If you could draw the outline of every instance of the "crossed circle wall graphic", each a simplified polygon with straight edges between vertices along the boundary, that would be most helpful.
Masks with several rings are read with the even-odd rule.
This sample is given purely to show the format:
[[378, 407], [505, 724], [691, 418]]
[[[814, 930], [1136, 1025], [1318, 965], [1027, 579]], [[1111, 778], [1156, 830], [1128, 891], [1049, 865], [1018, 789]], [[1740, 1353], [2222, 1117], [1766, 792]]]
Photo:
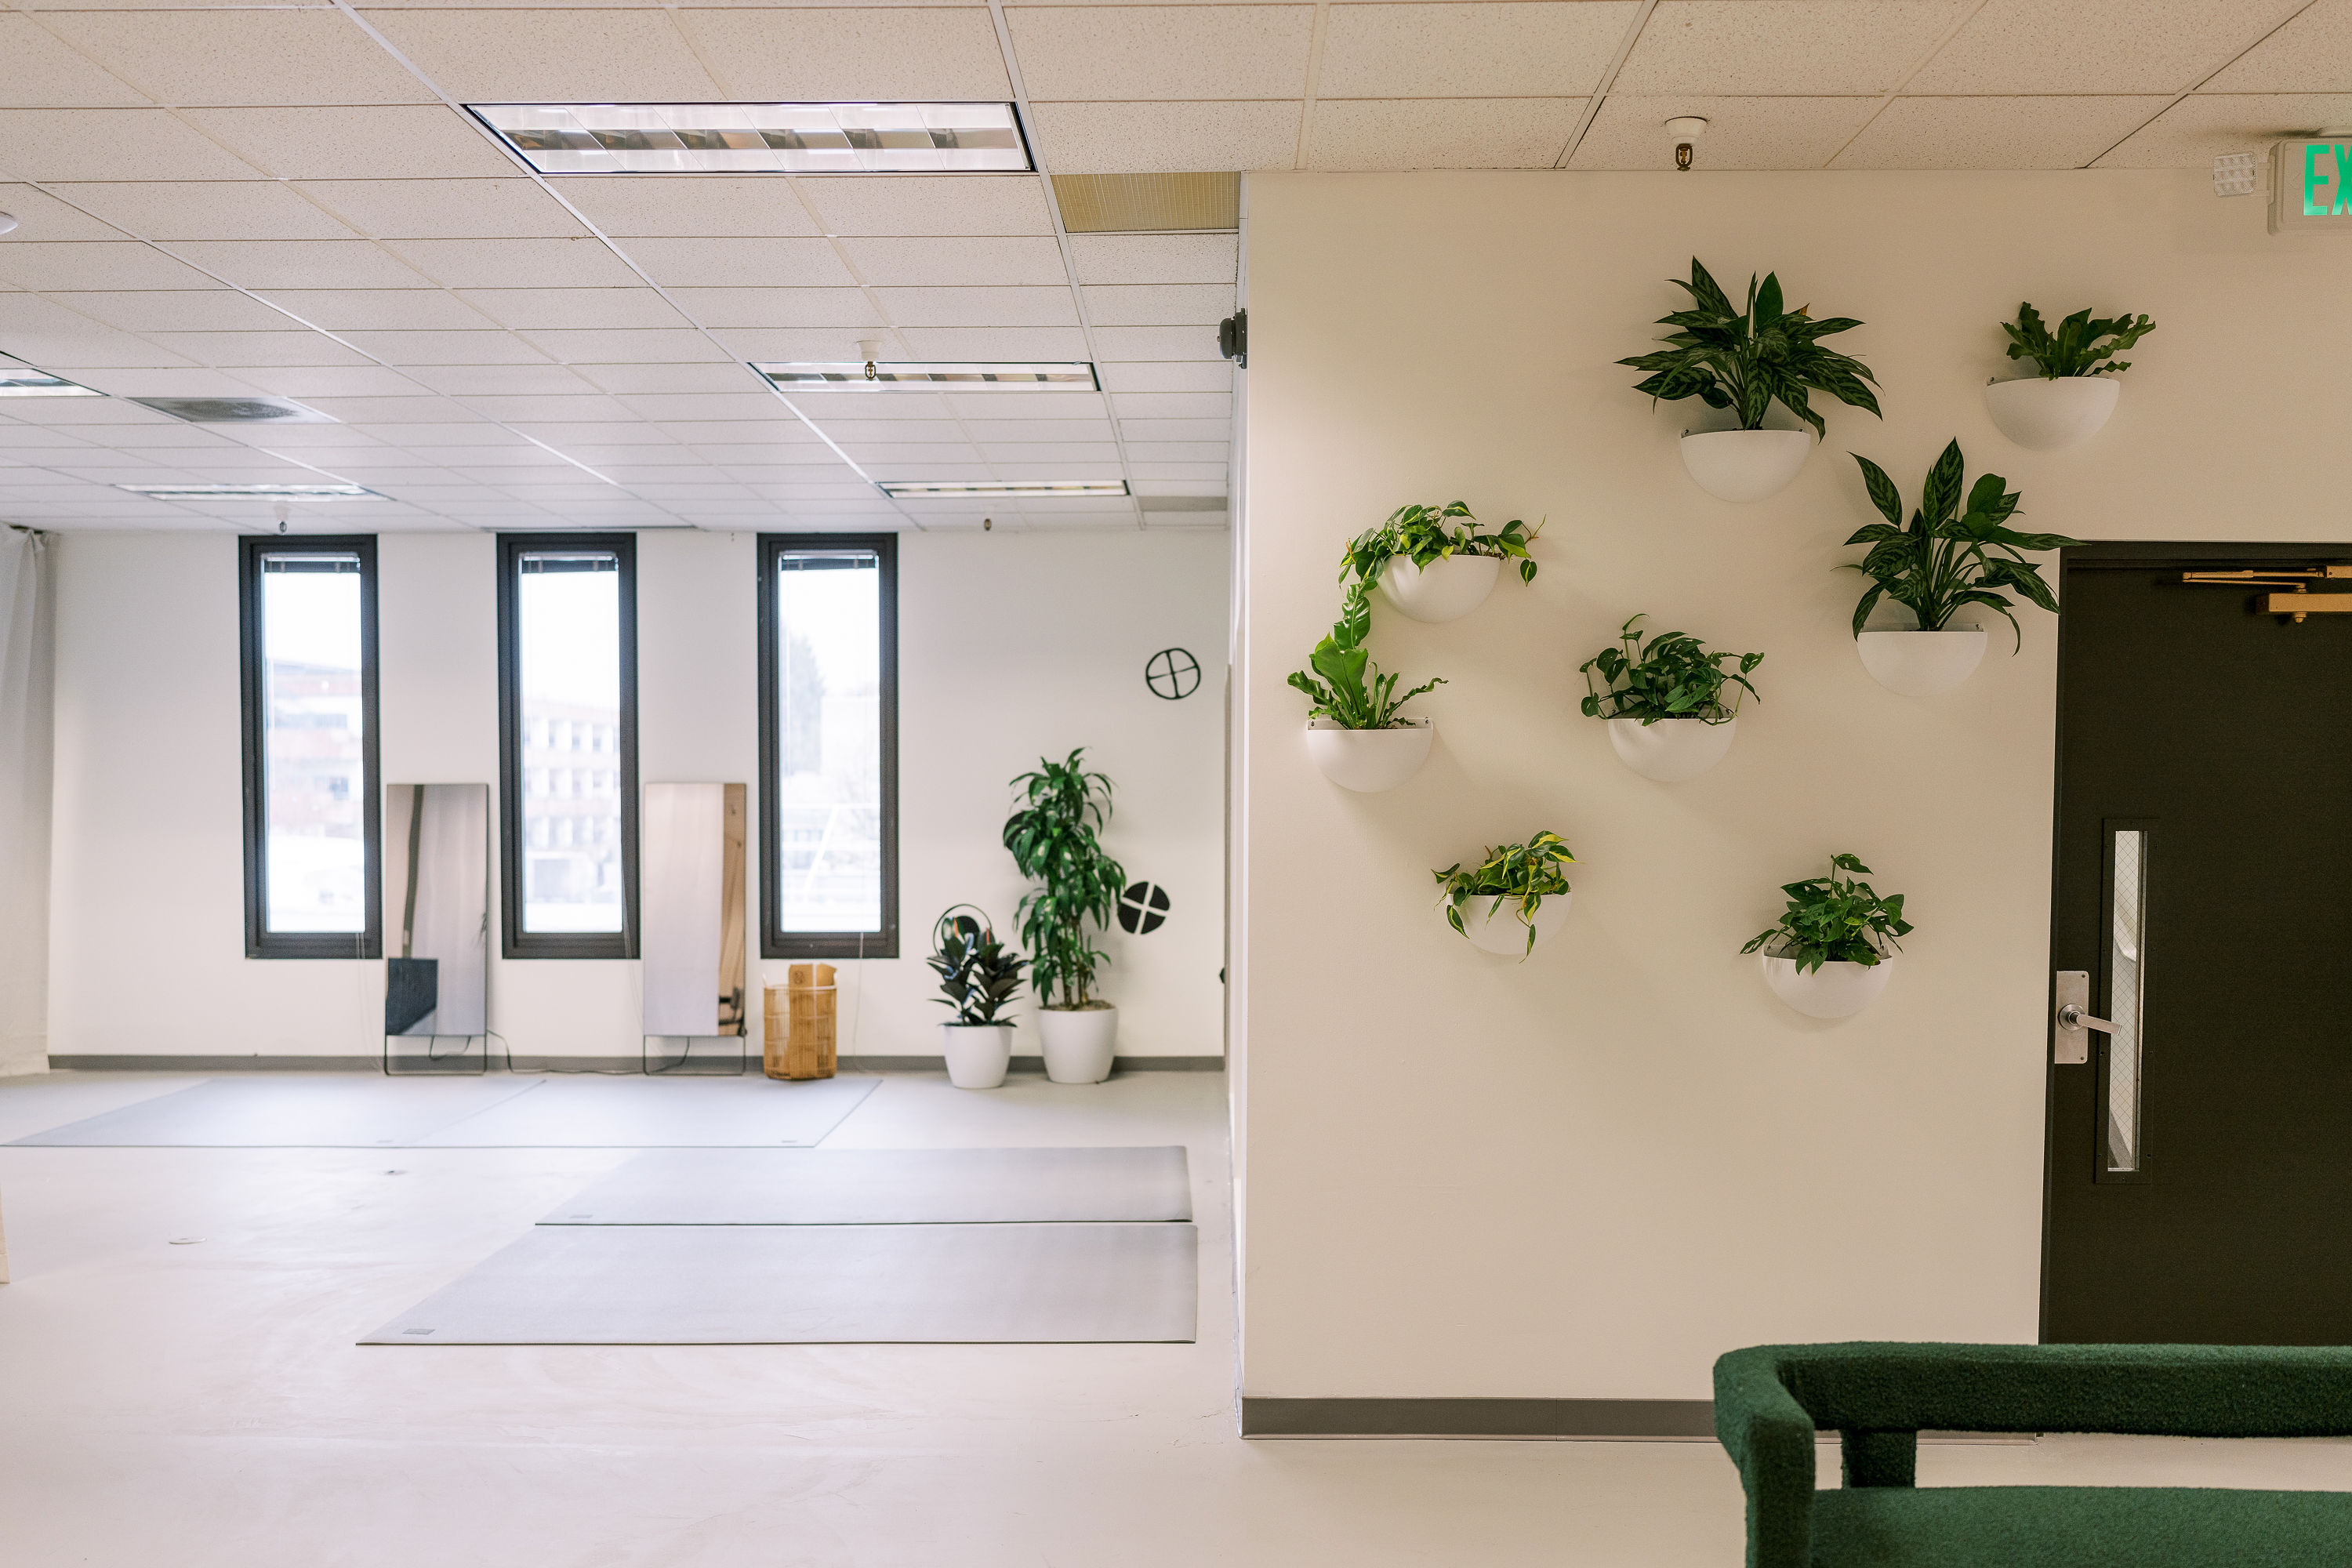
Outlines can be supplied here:
[[1201, 682], [1201, 668], [1196, 658], [1185, 648], [1172, 647], [1155, 653], [1146, 664], [1147, 685], [1155, 695], [1168, 700], [1181, 700], [1197, 689]]
[[1122, 929], [1129, 933], [1145, 934], [1157, 929], [1164, 922], [1171, 903], [1165, 889], [1150, 881], [1138, 881], [1124, 890], [1118, 901], [1118, 919]]

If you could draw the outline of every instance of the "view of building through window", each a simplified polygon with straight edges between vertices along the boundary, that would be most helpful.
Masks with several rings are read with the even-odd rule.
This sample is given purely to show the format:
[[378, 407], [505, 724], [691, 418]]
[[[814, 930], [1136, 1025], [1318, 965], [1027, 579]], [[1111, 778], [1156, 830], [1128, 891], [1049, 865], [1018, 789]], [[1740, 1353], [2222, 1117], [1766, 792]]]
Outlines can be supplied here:
[[521, 554], [516, 600], [521, 731], [520, 795], [524, 896], [522, 930], [532, 932], [619, 932], [624, 929], [622, 848], [621, 621], [619, 562], [611, 552], [533, 552]]
[[785, 931], [836, 933], [879, 932], [883, 921], [880, 561], [872, 549], [783, 551], [775, 584], [777, 695], [776, 862], [780, 926]]
[[270, 932], [362, 932], [366, 929], [364, 807], [372, 782], [366, 778], [362, 673], [362, 572], [357, 554], [289, 553], [263, 556], [260, 579], [263, 709], [262, 765], [264, 928]]

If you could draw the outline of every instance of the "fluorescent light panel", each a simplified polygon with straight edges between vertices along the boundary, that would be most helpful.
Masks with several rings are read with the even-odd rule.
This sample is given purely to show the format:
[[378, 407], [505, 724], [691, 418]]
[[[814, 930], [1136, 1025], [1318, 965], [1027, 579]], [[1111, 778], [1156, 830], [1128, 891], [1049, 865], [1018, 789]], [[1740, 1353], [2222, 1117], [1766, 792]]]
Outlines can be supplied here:
[[104, 396], [100, 392], [42, 372], [11, 356], [0, 355], [0, 397], [65, 396]]
[[298, 500], [323, 500], [376, 498], [378, 493], [354, 484], [324, 484], [313, 485], [257, 483], [254, 484], [166, 484], [150, 485], [122, 484], [117, 488], [154, 500], [211, 500], [253, 498], [276, 498]]
[[939, 390], [983, 391], [1100, 390], [1091, 363], [875, 363], [870, 379], [866, 362], [795, 362], [755, 364], [751, 367], [778, 386], [853, 390]]
[[1011, 103], [476, 104], [467, 106], [541, 174], [683, 173], [910, 173], [1028, 171], [1033, 167]]
[[1124, 497], [1129, 494], [1125, 481], [1079, 482], [1028, 481], [977, 481], [958, 483], [900, 481], [881, 481], [878, 487], [887, 494], [898, 499], [921, 499], [966, 496], [985, 497]]

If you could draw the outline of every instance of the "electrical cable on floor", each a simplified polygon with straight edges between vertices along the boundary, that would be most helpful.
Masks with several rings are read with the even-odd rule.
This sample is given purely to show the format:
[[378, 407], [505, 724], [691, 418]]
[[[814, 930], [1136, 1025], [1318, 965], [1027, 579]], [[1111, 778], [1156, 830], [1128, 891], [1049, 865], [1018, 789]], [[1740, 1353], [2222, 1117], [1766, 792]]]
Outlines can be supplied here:
[[487, 1033], [486, 1039], [495, 1039], [499, 1042], [506, 1062], [506, 1069], [509, 1074], [519, 1076], [642, 1076], [642, 1069], [616, 1068], [572, 1068], [547, 1067], [531, 1069], [521, 1069], [515, 1067], [510, 1044], [504, 1036], [493, 1030]]

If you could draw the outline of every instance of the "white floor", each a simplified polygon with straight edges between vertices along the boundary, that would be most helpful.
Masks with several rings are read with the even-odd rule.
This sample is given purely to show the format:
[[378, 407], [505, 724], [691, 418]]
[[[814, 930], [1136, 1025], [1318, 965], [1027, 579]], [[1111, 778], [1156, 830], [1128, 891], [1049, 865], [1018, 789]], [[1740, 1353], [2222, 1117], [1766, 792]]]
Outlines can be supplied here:
[[[499, 1247], [560, 1200], [634, 1152], [594, 1149], [303, 1150], [0, 1148], [0, 1186], [16, 1282], [0, 1290], [0, 1549], [10, 1564], [155, 1568], [1163, 1568], [1243, 1565], [1731, 1565], [1742, 1559], [1737, 1476], [1713, 1444], [1244, 1442], [1235, 1436], [1223, 1079], [1209, 1074], [1137, 1074], [1086, 1089], [1019, 1079], [995, 1093], [960, 1093], [935, 1077], [891, 1077], [826, 1140], [832, 1147], [1187, 1143], [1202, 1243], [1201, 1340], [1192, 1346], [357, 1347], [351, 1342]], [[2067, 1441], [1929, 1447], [1923, 1479], [2352, 1487], [2352, 1445]], [[0, 1142], [194, 1081], [111, 1073], [0, 1080]], [[620, 1104], [671, 1086], [618, 1078], [605, 1084]]]

